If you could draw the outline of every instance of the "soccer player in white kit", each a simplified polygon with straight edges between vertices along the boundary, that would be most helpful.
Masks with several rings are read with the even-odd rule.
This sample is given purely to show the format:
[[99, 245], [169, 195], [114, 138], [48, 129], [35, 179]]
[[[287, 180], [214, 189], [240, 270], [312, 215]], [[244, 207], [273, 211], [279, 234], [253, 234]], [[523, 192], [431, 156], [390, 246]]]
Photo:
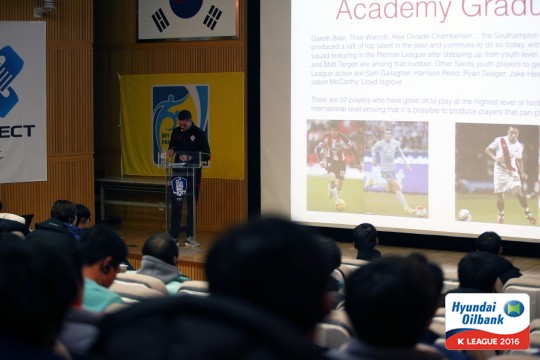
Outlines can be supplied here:
[[510, 125], [506, 136], [497, 137], [491, 142], [485, 150], [486, 154], [494, 161], [494, 193], [497, 194], [497, 202], [498, 216], [497, 223], [504, 223], [505, 194], [506, 190], [511, 189], [518, 199], [527, 219], [531, 225], [536, 225], [536, 219], [531, 215], [526, 198], [522, 190], [522, 179], [527, 180], [528, 176], [524, 171], [522, 159], [523, 149], [523, 145], [518, 141], [519, 131], [517, 127]]
[[413, 171], [405, 156], [399, 142], [392, 138], [392, 128], [385, 128], [384, 133], [384, 139], [378, 141], [373, 145], [372, 150], [373, 166], [378, 166], [375, 159], [377, 158], [376, 154], [379, 153], [381, 173], [388, 185], [387, 190], [395, 193], [405, 212], [409, 214], [414, 214], [414, 210], [409, 207], [401, 191], [401, 187], [396, 178], [395, 171], [395, 159], [396, 153], [402, 158], [403, 162], [408, 170]]

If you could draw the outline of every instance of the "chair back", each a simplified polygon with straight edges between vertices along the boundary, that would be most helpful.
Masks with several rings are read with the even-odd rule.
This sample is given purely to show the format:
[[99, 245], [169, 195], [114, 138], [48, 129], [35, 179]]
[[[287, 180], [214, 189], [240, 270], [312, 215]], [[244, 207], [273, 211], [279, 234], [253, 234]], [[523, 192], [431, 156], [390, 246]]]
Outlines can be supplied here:
[[348, 341], [354, 333], [352, 326], [348, 317], [344, 310], [333, 310], [316, 326], [315, 343], [322, 347], [334, 349], [339, 349], [348, 342]]
[[145, 285], [132, 282], [127, 282], [116, 279], [113, 283], [109, 288], [112, 291], [118, 294], [121, 298], [124, 303], [129, 304], [133, 303], [137, 303], [149, 298], [164, 297], [166, 296], [159, 291], [145, 286]]
[[127, 283], [139, 284], [151, 289], [161, 292], [164, 295], [170, 295], [164, 283], [159, 279], [155, 277], [147, 275], [130, 272], [125, 273], [118, 273], [116, 279], [117, 280]]
[[193, 280], [183, 281], [178, 290], [177, 295], [188, 295], [205, 296], [209, 295], [208, 283], [207, 281]]
[[530, 301], [530, 319], [532, 320], [540, 317], [540, 278], [525, 275], [521, 277], [509, 279], [503, 286], [503, 293], [525, 293], [529, 295]]

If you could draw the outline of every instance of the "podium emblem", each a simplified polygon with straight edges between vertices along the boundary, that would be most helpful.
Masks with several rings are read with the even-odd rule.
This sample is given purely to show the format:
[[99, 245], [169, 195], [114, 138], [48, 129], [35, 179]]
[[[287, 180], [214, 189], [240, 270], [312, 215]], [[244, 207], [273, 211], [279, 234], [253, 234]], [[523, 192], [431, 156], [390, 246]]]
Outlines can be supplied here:
[[172, 190], [173, 194], [178, 197], [182, 197], [186, 194], [187, 190], [187, 185], [188, 181], [186, 178], [182, 177], [174, 177], [171, 182]]

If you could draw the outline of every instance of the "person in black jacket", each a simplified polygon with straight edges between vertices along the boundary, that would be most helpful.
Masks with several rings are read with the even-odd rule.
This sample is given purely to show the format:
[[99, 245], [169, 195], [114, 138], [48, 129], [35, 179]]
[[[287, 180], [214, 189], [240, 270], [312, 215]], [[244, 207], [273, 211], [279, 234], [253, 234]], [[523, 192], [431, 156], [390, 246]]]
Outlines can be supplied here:
[[503, 250], [501, 237], [496, 233], [492, 231], [486, 231], [478, 236], [475, 240], [475, 245], [477, 251], [491, 254], [492, 261], [496, 264], [499, 278], [504, 285], [510, 278], [522, 277], [522, 274], [519, 268], [515, 267], [510, 261], [502, 256]]
[[356, 259], [370, 261], [381, 257], [381, 252], [375, 248], [378, 243], [378, 232], [372, 224], [368, 223], [362, 223], [356, 227], [353, 231], [353, 238], [354, 246], [357, 251]]
[[68, 254], [51, 247], [47, 247], [31, 244], [10, 233], [0, 233], [0, 359], [36, 359], [61, 360], [66, 358], [58, 355], [55, 351], [57, 340], [63, 326], [65, 316], [71, 306], [76, 300], [79, 288], [77, 275]]
[[75, 224], [77, 219], [76, 212], [76, 205], [69, 200], [56, 200], [51, 209], [50, 218], [43, 222], [36, 224], [35, 229], [27, 235], [27, 239], [31, 240], [36, 238], [42, 241], [57, 241], [58, 238], [76, 241], [80, 237], [81, 229], [76, 227]]
[[[194, 170], [195, 178], [195, 188], [191, 190], [192, 184], [192, 179], [186, 169], [176, 169], [173, 174], [173, 178], [171, 181], [171, 190], [172, 192], [170, 226], [169, 232], [170, 236], [177, 240], [181, 230], [182, 208], [186, 199], [187, 203], [187, 211], [185, 231], [187, 235], [186, 246], [198, 247], [201, 245], [195, 240], [193, 228], [194, 210], [192, 209], [193, 195], [197, 203], [202, 176], [201, 168], [189, 169]], [[187, 163], [199, 160], [185, 152], [202, 152], [201, 160], [207, 162], [210, 158], [210, 148], [205, 131], [193, 124], [192, 116], [189, 110], [181, 110], [178, 115], [178, 127], [172, 130], [167, 154], [169, 157], [174, 156], [174, 163]]]

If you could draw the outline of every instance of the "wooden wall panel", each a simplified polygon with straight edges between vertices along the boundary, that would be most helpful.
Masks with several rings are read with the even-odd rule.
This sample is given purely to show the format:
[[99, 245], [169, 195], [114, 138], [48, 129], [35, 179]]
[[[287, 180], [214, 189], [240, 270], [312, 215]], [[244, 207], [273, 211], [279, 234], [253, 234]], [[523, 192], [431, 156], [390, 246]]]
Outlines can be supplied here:
[[22, 214], [35, 213], [34, 223], [48, 219], [52, 202], [59, 199], [68, 199], [86, 204], [94, 213], [94, 165], [93, 154], [94, 150], [93, 95], [93, 0], [55, 1], [56, 9], [39, 19], [33, 17], [33, 9], [39, 2], [35, 0], [1, 0], [0, 5], [0, 21], [45, 21], [47, 25], [46, 35], [47, 43], [46, 59], [47, 63], [47, 162], [48, 180], [44, 182], [33, 182], [10, 184], [0, 184], [0, 199], [4, 202], [6, 211]]
[[59, 48], [47, 50], [47, 72], [48, 76], [47, 87], [47, 131], [48, 137], [47, 146], [48, 154], [53, 155], [60, 154], [93, 153], [93, 104], [92, 99], [85, 96], [93, 94], [93, 70], [92, 51], [91, 46], [87, 49], [68, 49]]
[[94, 186], [93, 169], [93, 160], [91, 156], [77, 156], [70, 160], [63, 157], [50, 157], [47, 168], [48, 176], [48, 182], [42, 182], [5, 184], [1, 185], [4, 190], [2, 200], [6, 205], [6, 211], [20, 214], [35, 213], [33, 224], [43, 221], [49, 218], [51, 206], [55, 200], [62, 199], [68, 199], [78, 203], [83, 203], [89, 207], [92, 213], [95, 213], [94, 206], [94, 199], [93, 190]]
[[[128, 75], [139, 74], [228, 72], [246, 72], [246, 11], [247, 1], [239, 0], [240, 23], [239, 21], [239, 39], [212, 41], [174, 41], [137, 43], [136, 38], [136, 0], [95, 1], [95, 16], [96, 20], [95, 35], [95, 75], [94, 79], [95, 93], [95, 127], [96, 175], [101, 176], [121, 175], [121, 161], [119, 117], [120, 109], [118, 74]], [[247, 216], [247, 181], [220, 179], [205, 179], [200, 199], [197, 225], [199, 229], [209, 231], [220, 231], [231, 224], [244, 220]], [[158, 209], [120, 206], [107, 206], [107, 217], [121, 217], [122, 221], [131, 222], [149, 221], [158, 227], [164, 215]], [[132, 194], [118, 195], [133, 198]], [[151, 197], [157, 194], [147, 194]]]

